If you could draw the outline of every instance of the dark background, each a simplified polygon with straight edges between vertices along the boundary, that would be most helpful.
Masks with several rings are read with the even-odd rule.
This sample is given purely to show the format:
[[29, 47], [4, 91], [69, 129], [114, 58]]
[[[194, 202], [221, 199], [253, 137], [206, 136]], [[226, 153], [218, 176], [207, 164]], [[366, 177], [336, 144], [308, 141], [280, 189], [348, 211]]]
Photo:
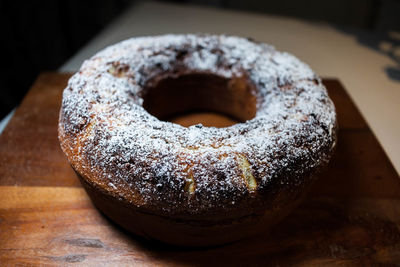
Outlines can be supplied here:
[[[85, 1], [71, 0], [37, 1], [0, 1], [0, 25], [3, 51], [2, 62], [0, 100], [0, 119], [19, 103], [40, 72], [51, 70], [56, 70], [114, 18], [130, 6], [140, 3], [142, 1], [122, 0], [89, 0]], [[176, 0], [174, 1], [163, 1], [184, 4], [192, 4], [252, 12], [287, 16], [335, 24], [339, 28], [351, 32], [355, 30], [365, 33], [373, 33], [384, 38], [389, 31], [400, 31], [400, 0], [337, 0], [323, 1], [317, 0], [295, 1], [288, 0], [270, 1], [242, 0]]]

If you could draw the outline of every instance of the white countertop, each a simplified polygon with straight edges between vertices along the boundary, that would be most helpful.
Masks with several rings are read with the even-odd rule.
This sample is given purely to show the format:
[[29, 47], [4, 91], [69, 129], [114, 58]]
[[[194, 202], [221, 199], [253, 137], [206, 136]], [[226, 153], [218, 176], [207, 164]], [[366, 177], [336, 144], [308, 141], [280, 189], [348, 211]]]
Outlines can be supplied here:
[[130, 37], [171, 33], [204, 33], [229, 34], [252, 38], [275, 46], [280, 50], [291, 52], [302, 60], [306, 62], [322, 77], [335, 77], [341, 81], [365, 118], [385, 150], [396, 169], [400, 174], [400, 125], [399, 121], [400, 111], [400, 81], [390, 80], [385, 71], [386, 66], [395, 66], [395, 62], [383, 53], [368, 47], [358, 41], [356, 36], [348, 34], [330, 25], [314, 23], [295, 19], [265, 15], [220, 10], [208, 8], [153, 2], [146, 2], [132, 7], [110, 25], [60, 68], [60, 71], [74, 72], [79, 68], [84, 59], [88, 58], [101, 49], [111, 44]]

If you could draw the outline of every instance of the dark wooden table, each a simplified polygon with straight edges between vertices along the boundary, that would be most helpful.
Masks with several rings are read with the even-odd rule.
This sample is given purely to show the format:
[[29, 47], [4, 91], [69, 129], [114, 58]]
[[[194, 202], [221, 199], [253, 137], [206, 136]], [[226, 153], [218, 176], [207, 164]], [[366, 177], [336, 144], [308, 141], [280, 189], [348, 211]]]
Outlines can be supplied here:
[[41, 75], [27, 95], [0, 138], [0, 265], [46, 266], [61, 265], [103, 266], [140, 265], [231, 265], [322, 266], [354, 265], [358, 266], [381, 265], [387, 266], [400, 265], [400, 179], [378, 142], [340, 83], [336, 80], [323, 80], [337, 108], [340, 128], [337, 151], [328, 169], [323, 173], [302, 205], [270, 232], [225, 246], [199, 249], [181, 248], [151, 243], [128, 234], [112, 223], [94, 208], [60, 150], [57, 138], [57, 123], [62, 91], [70, 74], [46, 73]]

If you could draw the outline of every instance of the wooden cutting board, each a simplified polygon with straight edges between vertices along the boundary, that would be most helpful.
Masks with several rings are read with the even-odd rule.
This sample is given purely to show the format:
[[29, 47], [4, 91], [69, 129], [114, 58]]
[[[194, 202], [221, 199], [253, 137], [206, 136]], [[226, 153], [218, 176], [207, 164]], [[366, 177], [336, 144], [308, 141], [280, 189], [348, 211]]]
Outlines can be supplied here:
[[46, 266], [61, 265], [101, 266], [152, 265], [204, 265], [231, 266], [235, 265], [320, 266], [356, 265], [365, 266], [381, 264], [387, 266], [400, 264], [400, 179], [378, 142], [340, 83], [336, 80], [323, 80], [337, 108], [340, 129], [337, 151], [328, 169], [323, 173], [302, 205], [270, 232], [225, 246], [199, 249], [181, 248], [148, 242], [131, 235], [112, 223], [94, 208], [60, 150], [57, 138], [57, 123], [62, 91], [70, 74], [46, 73], [40, 76], [25, 98], [0, 138], [0, 265]]

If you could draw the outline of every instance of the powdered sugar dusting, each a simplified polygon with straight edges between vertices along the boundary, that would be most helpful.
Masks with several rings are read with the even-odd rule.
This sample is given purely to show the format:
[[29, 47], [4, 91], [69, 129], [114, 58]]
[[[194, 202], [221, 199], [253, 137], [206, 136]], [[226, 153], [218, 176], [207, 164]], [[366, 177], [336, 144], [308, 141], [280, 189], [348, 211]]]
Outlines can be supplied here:
[[[73, 167], [80, 172], [139, 207], [168, 214], [207, 214], [238, 209], [244, 206], [255, 207], [266, 206], [272, 195], [301, 187], [318, 168], [328, 162], [335, 143], [336, 116], [334, 107], [317, 75], [306, 65], [290, 54], [276, 51], [272, 46], [256, 43], [239, 37], [200, 35], [164, 35], [164, 36], [133, 38], [109, 47], [94, 56], [83, 64], [80, 71], [71, 78], [64, 92], [59, 127], [61, 145]], [[254, 119], [225, 128], [204, 127], [197, 125], [186, 128], [176, 124], [159, 120], [143, 109], [142, 89], [156, 77], [172, 75], [176, 69], [192, 72], [209, 72], [228, 78], [245, 76], [256, 86], [257, 113]], [[257, 184], [256, 190], [250, 190], [243, 176], [244, 172], [253, 176]], [[239, 162], [244, 158], [248, 160], [250, 170], [243, 170]]]

